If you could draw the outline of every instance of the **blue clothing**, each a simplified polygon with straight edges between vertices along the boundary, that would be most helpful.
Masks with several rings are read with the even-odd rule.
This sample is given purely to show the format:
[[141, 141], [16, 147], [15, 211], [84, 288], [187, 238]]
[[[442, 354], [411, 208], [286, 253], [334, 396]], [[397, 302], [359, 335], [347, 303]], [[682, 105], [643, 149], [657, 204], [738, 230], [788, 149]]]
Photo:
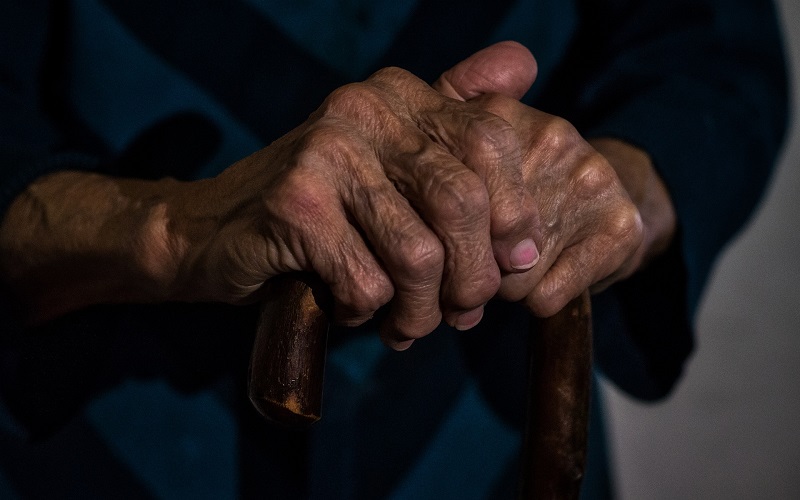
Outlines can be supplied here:
[[[715, 256], [746, 219], [761, 195], [787, 126], [786, 77], [772, 3], [760, 0], [626, 1], [551, 0], [265, 1], [199, 2], [89, 0], [3, 4], [0, 38], [0, 211], [35, 177], [60, 169], [94, 170], [116, 175], [194, 179], [211, 176], [300, 124], [331, 90], [389, 64], [404, 67], [430, 82], [457, 61], [494, 41], [515, 38], [537, 55], [540, 75], [526, 102], [571, 120], [585, 136], [617, 136], [648, 150], [668, 186], [679, 215], [680, 235], [671, 249], [645, 270], [594, 298], [597, 367], [619, 387], [642, 399], [661, 399], [673, 388], [692, 349], [692, 317]], [[181, 304], [96, 306], [27, 331], [14, 324], [13, 297], [5, 295], [0, 338], [0, 497], [298, 498], [507, 498], [514, 488], [524, 388], [526, 312], [515, 304], [491, 303], [480, 326], [464, 334], [444, 327], [403, 354], [381, 347], [372, 326], [332, 332], [322, 421], [308, 434], [268, 427], [249, 405], [243, 388], [255, 321], [253, 308]]]

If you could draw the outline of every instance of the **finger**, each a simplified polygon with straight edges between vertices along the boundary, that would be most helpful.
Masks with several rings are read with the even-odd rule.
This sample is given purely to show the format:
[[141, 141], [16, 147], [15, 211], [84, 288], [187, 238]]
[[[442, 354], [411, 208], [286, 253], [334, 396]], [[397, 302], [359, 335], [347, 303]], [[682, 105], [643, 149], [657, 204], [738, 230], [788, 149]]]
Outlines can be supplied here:
[[[445, 251], [439, 239], [387, 177], [381, 160], [377, 157], [375, 148], [354, 129], [352, 124], [327, 117], [306, 132], [299, 160], [302, 165], [309, 165], [314, 175], [306, 184], [322, 184], [338, 196], [337, 201], [343, 208], [352, 227], [342, 228], [338, 216], [332, 226], [346, 234], [352, 233], [354, 225], [361, 238], [368, 243], [370, 256], [375, 255], [393, 284], [394, 295], [389, 314], [382, 324], [382, 335], [387, 344], [395, 348], [402, 347], [400, 343], [426, 335], [435, 329], [441, 321], [440, 296]], [[345, 249], [352, 248], [361, 251], [361, 247], [352, 242], [346, 242]], [[325, 214], [329, 218], [336, 214]]]
[[525, 300], [526, 305], [537, 315], [544, 317], [553, 315], [584, 290], [588, 288], [596, 288], [609, 280], [614, 280], [631, 272], [630, 257], [641, 241], [641, 218], [631, 203], [617, 208], [609, 208], [599, 215], [586, 217], [593, 222], [583, 226], [576, 234], [575, 243], [554, 254], [558, 255], [555, 261]]
[[445, 249], [437, 236], [383, 174], [382, 167], [375, 157], [365, 154], [356, 170], [358, 177], [351, 186], [351, 195], [347, 203], [355, 222], [361, 229], [392, 280], [395, 292], [391, 304], [389, 313], [381, 325], [381, 336], [385, 343], [391, 347], [400, 350], [410, 345], [407, 341], [419, 338], [433, 331], [441, 323], [440, 293], [445, 257]]
[[524, 300], [526, 306], [536, 315], [542, 317], [548, 317], [557, 313], [571, 300], [579, 295], [592, 284], [611, 274], [616, 267], [615, 263], [616, 259], [612, 256], [604, 261], [598, 263], [594, 252], [595, 245], [589, 244], [580, 244], [564, 249], [556, 261], [529, 295]]
[[390, 301], [394, 293], [392, 281], [368, 247], [357, 229], [349, 221], [338, 194], [326, 185], [315, 182], [303, 184], [302, 188], [283, 202], [278, 217], [270, 217], [278, 229], [264, 231], [269, 239], [281, 242], [279, 252], [289, 256], [277, 259], [282, 262], [292, 262], [291, 266], [303, 271], [313, 271], [327, 285], [334, 300], [333, 316], [335, 321], [346, 326], [356, 326], [372, 318], [376, 311]]
[[[492, 206], [492, 239], [495, 256], [501, 269], [506, 272], [517, 272], [529, 269], [538, 261], [539, 251], [535, 243], [538, 222], [534, 204], [522, 180], [522, 162], [520, 148], [513, 127], [500, 120], [493, 130], [488, 126], [475, 137], [468, 137], [472, 147], [467, 149], [462, 161], [484, 178], [489, 189]], [[447, 96], [459, 100], [468, 100], [487, 94], [499, 94], [514, 102], [527, 92], [536, 78], [537, 64], [529, 50], [517, 42], [506, 41], [495, 44], [474, 54], [447, 71], [434, 83], [433, 88]]]
[[[459, 113], [434, 112], [427, 115], [421, 126], [436, 142], [444, 146], [481, 178], [486, 187], [490, 202], [490, 233], [494, 257], [503, 272], [519, 272], [528, 270], [535, 265], [539, 257], [539, 251], [535, 242], [539, 236], [539, 222], [535, 203], [525, 183], [523, 172], [523, 156], [517, 133], [509, 123], [493, 113], [488, 113], [480, 108], [473, 110], [463, 110]], [[519, 106], [518, 102], [512, 99], [497, 96], [481, 98], [481, 107], [493, 101], [493, 106]]]
[[441, 301], [445, 321], [459, 329], [471, 328], [481, 319], [483, 306], [496, 292], [499, 286], [500, 273], [493, 256], [490, 237], [489, 198], [484, 184], [478, 176], [446, 151], [418, 131], [412, 141], [410, 130], [406, 144], [384, 151], [382, 160], [390, 177], [399, 191], [412, 205], [443, 244], [445, 255], [445, 265], [442, 278]]
[[528, 49], [514, 41], [503, 41], [486, 48], [472, 55], [444, 73], [440, 77], [433, 85], [434, 89], [451, 98], [461, 100], [468, 100], [483, 94], [497, 93], [516, 99], [522, 98], [532, 85], [537, 75], [537, 65], [535, 59]]
[[394, 292], [391, 280], [381, 264], [371, 251], [357, 227], [353, 226], [345, 202], [349, 192], [342, 173], [342, 165], [360, 153], [353, 142], [341, 142], [342, 136], [326, 121], [299, 134], [291, 148], [291, 161], [287, 161], [287, 169], [263, 196], [264, 213], [255, 215], [260, 224], [258, 233], [265, 236], [267, 260], [276, 273], [295, 271], [308, 271], [316, 273], [329, 288], [334, 300], [334, 319], [342, 324], [357, 325], [371, 318], [376, 311], [390, 301]]
[[458, 328], [469, 328], [479, 319], [482, 306], [495, 294], [499, 283], [499, 271], [493, 256], [490, 234], [490, 206], [485, 182], [455, 157], [452, 151], [464, 152], [469, 148], [464, 136], [450, 141], [451, 150], [435, 142], [436, 135], [457, 138], [461, 133], [456, 122], [468, 122], [463, 116], [468, 112], [481, 119], [497, 119], [475, 107], [443, 97], [413, 75], [397, 68], [387, 68], [373, 75], [366, 83], [347, 86], [339, 89], [326, 100], [325, 112], [353, 124], [372, 146], [385, 173], [444, 245], [445, 256], [440, 297], [445, 320]]

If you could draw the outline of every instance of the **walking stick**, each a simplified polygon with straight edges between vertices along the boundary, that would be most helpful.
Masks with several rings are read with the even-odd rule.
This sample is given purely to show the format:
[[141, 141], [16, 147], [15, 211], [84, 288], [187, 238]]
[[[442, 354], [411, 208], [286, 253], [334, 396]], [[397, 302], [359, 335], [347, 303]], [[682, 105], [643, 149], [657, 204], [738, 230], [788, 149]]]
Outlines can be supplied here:
[[[534, 321], [530, 353], [529, 398], [523, 446], [520, 485], [520, 499], [578, 499], [585, 461], [591, 370], [591, 312], [588, 292], [584, 292], [553, 317]], [[274, 288], [262, 310], [250, 363], [249, 397], [261, 414], [280, 423], [297, 427], [311, 424], [320, 418], [322, 387], [328, 324], [323, 314], [316, 306], [310, 289], [303, 283], [290, 278], [279, 278], [271, 284]]]
[[520, 499], [578, 499], [585, 466], [591, 375], [591, 313], [589, 293], [585, 291], [582, 295], [568, 303], [560, 312], [549, 318], [537, 319], [532, 327], [529, 357], [528, 403], [521, 461]]

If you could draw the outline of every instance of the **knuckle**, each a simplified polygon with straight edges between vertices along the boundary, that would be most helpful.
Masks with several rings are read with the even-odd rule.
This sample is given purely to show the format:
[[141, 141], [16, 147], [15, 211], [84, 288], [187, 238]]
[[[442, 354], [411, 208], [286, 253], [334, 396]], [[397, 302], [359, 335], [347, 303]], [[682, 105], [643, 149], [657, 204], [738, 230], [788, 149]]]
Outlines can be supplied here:
[[329, 209], [328, 197], [321, 185], [315, 181], [314, 176], [307, 172], [299, 169], [295, 169], [284, 176], [283, 180], [273, 193], [269, 193], [264, 196], [264, 203], [269, 214], [278, 220], [289, 221], [314, 220], [326, 213]]
[[537, 139], [537, 148], [546, 151], [560, 151], [567, 148], [571, 148], [579, 134], [570, 122], [560, 117], [554, 116], [549, 116], [549, 118], [539, 131]]
[[496, 115], [487, 114], [477, 119], [471, 120], [466, 132], [466, 142], [482, 157], [493, 159], [505, 157], [509, 155], [519, 155], [520, 150], [517, 135], [510, 123]]
[[367, 79], [368, 82], [376, 84], [383, 87], [394, 87], [407, 83], [411, 80], [417, 80], [409, 71], [393, 66], [388, 66], [378, 70]]
[[499, 93], [485, 93], [470, 101], [475, 103], [480, 106], [481, 109], [498, 116], [503, 116], [507, 109], [519, 106], [520, 102], [517, 100]]
[[478, 176], [466, 169], [446, 176], [435, 176], [430, 190], [431, 199], [435, 201], [439, 217], [446, 223], [453, 223], [466, 220], [470, 221], [488, 216], [490, 204], [489, 195], [485, 186]]
[[371, 279], [361, 279], [353, 280], [343, 293], [337, 294], [336, 298], [338, 303], [340, 322], [362, 322], [372, 317], [375, 312], [390, 301], [393, 295], [393, 288], [387, 280], [373, 278]]
[[577, 192], [589, 197], [595, 197], [597, 194], [602, 193], [614, 188], [617, 181], [617, 179], [609, 163], [599, 154], [593, 154], [579, 164], [573, 178], [573, 183]]
[[318, 123], [308, 129], [303, 136], [298, 145], [293, 165], [295, 170], [303, 170], [316, 171], [329, 177], [331, 168], [336, 168], [340, 170], [348, 170], [363, 162], [363, 158], [368, 154], [368, 149], [359, 135], [354, 133], [348, 126], [336, 120], [329, 119]]
[[325, 100], [321, 108], [326, 116], [338, 116], [354, 118], [358, 118], [366, 115], [378, 113], [385, 108], [384, 97], [381, 91], [375, 86], [362, 82], [358, 82], [345, 85], [334, 90]]
[[502, 238], [509, 237], [516, 234], [521, 230], [526, 230], [531, 227], [536, 225], [538, 218], [538, 213], [532, 201], [526, 197], [522, 199], [506, 199], [494, 204], [493, 208], [491, 226], [492, 236], [496, 238]]
[[442, 271], [445, 259], [444, 248], [435, 237], [423, 237], [421, 238], [405, 238], [401, 240], [397, 246], [397, 252], [400, 257], [400, 268], [413, 280], [421, 280], [433, 276], [439, 276]]
[[483, 272], [477, 272], [472, 275], [467, 283], [461, 283], [453, 287], [449, 299], [457, 309], [468, 310], [473, 309], [484, 304], [497, 294], [501, 284], [501, 277], [499, 272], [495, 266], [488, 266]]
[[617, 211], [613, 220], [612, 233], [619, 241], [627, 242], [629, 246], [638, 246], [643, 237], [644, 229], [642, 218], [640, 212], [632, 203], [628, 203]]
[[356, 294], [352, 303], [352, 307], [356, 310], [371, 314], [375, 311], [389, 302], [393, 294], [391, 286], [387, 283], [376, 283], [374, 279], [369, 281], [357, 289], [358, 293]]
[[333, 122], [328, 120], [317, 123], [306, 131], [302, 138], [299, 145], [298, 158], [298, 163], [306, 163], [311, 164], [316, 159], [308, 156], [335, 149], [339, 149], [345, 146], [346, 142], [339, 128], [335, 126]]

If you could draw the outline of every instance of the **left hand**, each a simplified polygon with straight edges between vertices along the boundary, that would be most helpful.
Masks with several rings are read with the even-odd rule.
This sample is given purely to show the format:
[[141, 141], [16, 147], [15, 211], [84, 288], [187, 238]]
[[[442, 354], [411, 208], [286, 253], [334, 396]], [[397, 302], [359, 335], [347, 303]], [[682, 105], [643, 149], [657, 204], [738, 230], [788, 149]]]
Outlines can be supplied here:
[[516, 276], [503, 276], [500, 296], [512, 301], [521, 300], [537, 315], [546, 317], [556, 313], [572, 299], [589, 287], [596, 291], [630, 275], [639, 267], [644, 228], [641, 216], [609, 162], [582, 137], [572, 125], [565, 120], [523, 105], [515, 100], [496, 95], [486, 95], [478, 98], [487, 108], [510, 122], [524, 144], [523, 168], [526, 184], [537, 206], [541, 236], [536, 243], [540, 251], [540, 261], [530, 271]]
[[[530, 194], [539, 217], [536, 241], [540, 254], [539, 262], [527, 272], [503, 275], [499, 296], [514, 301], [522, 300], [537, 316], [551, 316], [587, 288], [597, 291], [635, 272], [649, 257], [665, 248], [674, 233], [675, 219], [669, 196], [645, 153], [619, 140], [609, 139], [597, 143], [617, 163], [616, 168], [567, 121], [524, 105], [517, 100], [522, 93], [508, 92], [500, 79], [511, 71], [505, 70], [532, 58], [526, 49], [519, 44], [505, 43], [481, 51], [444, 74], [433, 87], [454, 99], [468, 100], [506, 120], [517, 133], [522, 152], [523, 181]], [[639, 206], [647, 208], [647, 228]], [[504, 95], [492, 94], [495, 90], [503, 91]], [[501, 75], [494, 79], [486, 75]]]

